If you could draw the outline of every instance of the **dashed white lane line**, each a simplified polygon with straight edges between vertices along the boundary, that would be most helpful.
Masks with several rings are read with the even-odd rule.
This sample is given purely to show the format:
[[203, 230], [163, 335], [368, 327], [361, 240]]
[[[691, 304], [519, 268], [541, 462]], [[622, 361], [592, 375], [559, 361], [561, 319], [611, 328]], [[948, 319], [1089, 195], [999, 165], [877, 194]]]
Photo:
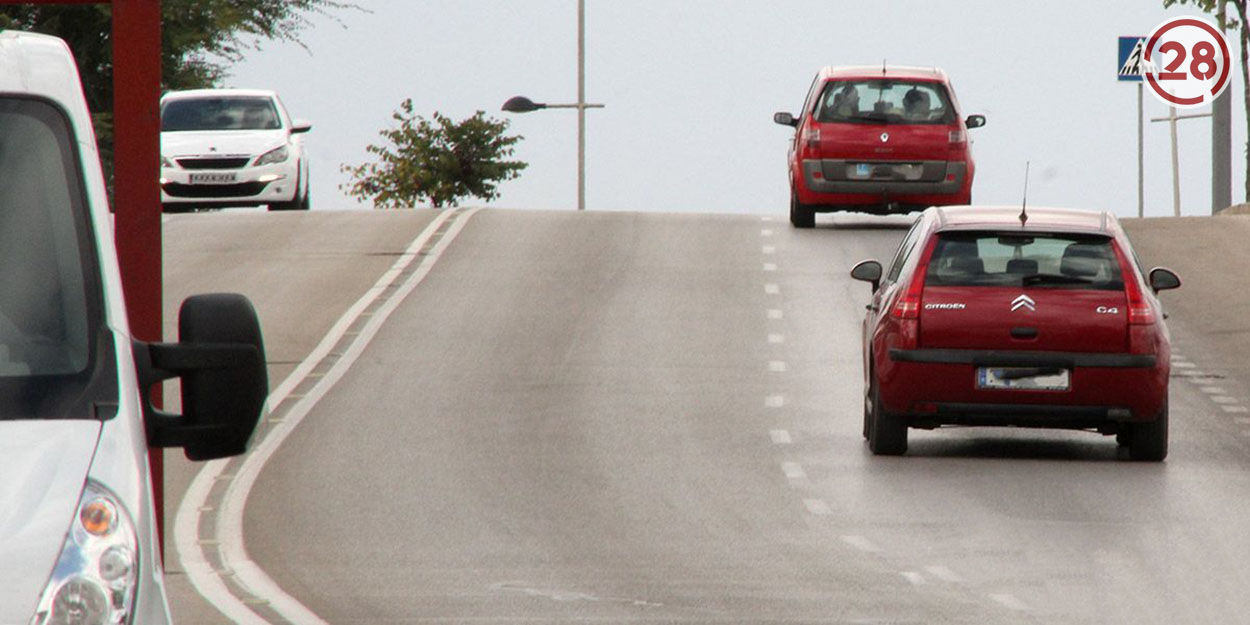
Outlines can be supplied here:
[[779, 285], [772, 283], [768, 283], [764, 285], [764, 290], [766, 294], [773, 295], [780, 293]]
[[1193, 363], [1185, 361], [1179, 361], [1174, 358], [1172, 362], [1172, 366], [1180, 368], [1185, 368], [1189, 369], [1192, 368], [1196, 368], [1196, 365]]
[[770, 371], [778, 373], [787, 371], [787, 365], [785, 361], [770, 361], [768, 366]]
[[804, 469], [800, 464], [792, 462], [784, 462], [780, 464], [783, 471], [787, 478], [793, 480], [806, 479], [807, 475]]
[[1239, 403], [1237, 399], [1229, 396], [1223, 395], [1216, 395], [1209, 398], [1215, 403], [1220, 404], [1234, 404]]
[[768, 309], [766, 314], [768, 319], [773, 320], [779, 320], [783, 318], [783, 311], [779, 309]]
[[925, 566], [926, 571], [935, 577], [949, 583], [963, 583], [963, 578], [948, 567], [940, 565]]
[[770, 395], [765, 398], [765, 406], [769, 408], [782, 408], [785, 404], [785, 399], [783, 395], [777, 394]]
[[996, 602], [1011, 610], [1020, 611], [1025, 611], [1029, 610], [1029, 606], [1018, 598], [1010, 594], [994, 594], [989, 597]]
[[811, 514], [820, 516], [829, 515], [833, 512], [825, 500], [818, 499], [804, 499], [804, 505]]
[[1215, 395], [1221, 395], [1226, 394], [1225, 389], [1218, 387], [1208, 386], [1200, 387], [1200, 390], [1205, 393]]
[[846, 535], [841, 537], [841, 540], [851, 546], [862, 551], [875, 553], [881, 551], [878, 546], [863, 536], [855, 535]]
[[1240, 425], [1250, 425], [1250, 417], [1237, 417], [1232, 420], [1236, 423]]
[[763, 216], [762, 218], [761, 216], [761, 221], [765, 222], [769, 222], [773, 221], [773, 218], [768, 216]]
[[788, 431], [783, 429], [770, 430], [770, 437], [773, 443], [779, 445], [789, 445], [793, 443], [793, 439]]
[[773, 263], [763, 263], [763, 271], [768, 272], [773, 272], [777, 271], [777, 264]]
[[762, 253], [768, 255], [775, 254], [776, 250], [775, 246], [767, 245], [762, 247]]
[[927, 581], [922, 574], [912, 571], [903, 571], [899, 574], [913, 585], [919, 586], [927, 584]]
[[1220, 407], [1224, 412], [1229, 413], [1250, 413], [1250, 409], [1245, 406], [1235, 405], [1225, 405]]
[[784, 335], [777, 333], [769, 333], [768, 336], [768, 342], [771, 344], [781, 344], [785, 342]]
[[774, 231], [771, 229], [762, 229], [760, 233], [762, 235], [760, 236], [768, 237], [773, 235]]

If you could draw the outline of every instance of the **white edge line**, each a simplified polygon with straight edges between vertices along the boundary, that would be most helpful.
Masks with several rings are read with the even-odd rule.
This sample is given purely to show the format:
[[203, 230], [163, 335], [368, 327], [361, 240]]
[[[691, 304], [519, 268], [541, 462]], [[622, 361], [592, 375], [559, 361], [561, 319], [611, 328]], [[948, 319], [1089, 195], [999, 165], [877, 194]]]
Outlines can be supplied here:
[[[204, 556], [199, 546], [200, 509], [207, 500], [213, 485], [227, 464], [225, 460], [206, 463], [192, 481], [179, 506], [175, 519], [175, 541], [183, 568], [196, 591], [225, 616], [242, 625], [259, 625], [268, 623], [230, 592]], [[357, 318], [394, 280], [442, 225], [454, 212], [445, 210], [423, 230], [390, 269], [352, 306], [340, 318], [315, 348], [267, 398], [267, 406], [278, 406], [328, 353]], [[244, 578], [238, 564], [251, 565], [246, 576], [262, 586], [269, 586], [313, 620], [302, 620], [297, 622], [320, 625], [325, 623], [280, 589], [266, 574], [248, 560], [242, 546], [241, 522], [242, 504], [236, 509], [240, 516], [237, 545], [245, 558], [231, 565]], [[300, 419], [288, 417], [281, 426], [276, 426], [245, 461], [244, 466], [283, 429], [282, 440]], [[277, 608], [279, 604], [288, 605], [286, 601], [267, 598], [273, 607], [286, 617], [291, 618]], [[231, 507], [229, 499], [235, 487], [232, 483], [223, 508]], [[465, 220], [480, 209], [474, 209], [463, 214]], [[440, 244], [455, 236], [449, 231]], [[249, 583], [249, 587], [254, 593], [262, 589]], [[234, 554], [233, 545], [223, 544], [223, 558], [227, 545]], [[265, 461], [274, 452], [270, 450], [265, 455]], [[254, 480], [249, 479], [248, 490]], [[280, 439], [271, 448], [276, 449]], [[242, 493], [245, 502], [247, 492]], [[255, 471], [258, 476], [260, 466]]]

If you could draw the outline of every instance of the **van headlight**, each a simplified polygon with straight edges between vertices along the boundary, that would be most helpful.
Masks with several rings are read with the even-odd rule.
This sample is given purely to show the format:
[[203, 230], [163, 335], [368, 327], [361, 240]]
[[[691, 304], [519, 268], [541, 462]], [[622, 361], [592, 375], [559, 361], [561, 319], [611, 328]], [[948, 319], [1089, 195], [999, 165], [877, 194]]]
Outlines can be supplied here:
[[137, 538], [134, 525], [118, 498], [97, 482], [89, 479], [80, 500], [76, 515], [48, 584], [40, 600], [31, 625], [118, 625], [130, 622], [137, 585]]
[[255, 166], [260, 166], [285, 162], [289, 157], [289, 151], [288, 147], [284, 145], [263, 154], [255, 161]]

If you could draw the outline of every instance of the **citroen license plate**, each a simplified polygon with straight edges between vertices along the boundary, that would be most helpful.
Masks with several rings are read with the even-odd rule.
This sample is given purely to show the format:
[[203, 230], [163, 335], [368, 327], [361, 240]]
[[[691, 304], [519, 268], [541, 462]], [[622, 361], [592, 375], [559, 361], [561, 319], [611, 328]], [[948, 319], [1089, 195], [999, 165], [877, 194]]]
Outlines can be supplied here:
[[231, 172], [212, 172], [210, 173], [193, 173], [189, 174], [189, 182], [192, 184], [229, 184], [237, 182], [237, 173]]
[[1057, 391], [1070, 389], [1070, 372], [1067, 368], [1056, 371], [1040, 371], [1036, 368], [1008, 367], [983, 367], [977, 369], [977, 388], [982, 389]]

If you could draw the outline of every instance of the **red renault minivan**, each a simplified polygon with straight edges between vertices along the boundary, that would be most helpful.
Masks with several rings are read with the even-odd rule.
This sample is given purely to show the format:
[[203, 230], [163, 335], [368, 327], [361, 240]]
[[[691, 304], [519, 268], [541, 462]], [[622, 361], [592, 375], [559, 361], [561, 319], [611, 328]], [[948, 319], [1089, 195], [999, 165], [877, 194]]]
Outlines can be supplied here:
[[939, 69], [879, 66], [824, 68], [814, 79], [798, 118], [786, 112], [774, 114], [774, 122], [797, 129], [788, 155], [791, 184], [790, 220], [796, 228], [813, 228], [815, 212], [852, 211], [882, 214], [913, 211], [936, 205], [970, 204], [975, 166], [969, 148], [967, 130], [985, 125], [984, 115], [963, 117], [946, 73]]
[[934, 428], [945, 425], [1015, 426], [1093, 430], [1116, 437], [1134, 460], [1160, 461], [1167, 455], [1170, 342], [1157, 292], [1181, 286], [1178, 276], [1164, 267], [1143, 271], [1118, 220], [1111, 214], [1062, 209], [966, 207], [932, 207], [923, 213], [905, 237], [887, 271], [875, 260], [861, 261], [850, 275], [874, 285], [863, 327], [863, 353], [865, 377], [864, 433], [874, 454], [899, 455], [907, 450], [908, 428]]

